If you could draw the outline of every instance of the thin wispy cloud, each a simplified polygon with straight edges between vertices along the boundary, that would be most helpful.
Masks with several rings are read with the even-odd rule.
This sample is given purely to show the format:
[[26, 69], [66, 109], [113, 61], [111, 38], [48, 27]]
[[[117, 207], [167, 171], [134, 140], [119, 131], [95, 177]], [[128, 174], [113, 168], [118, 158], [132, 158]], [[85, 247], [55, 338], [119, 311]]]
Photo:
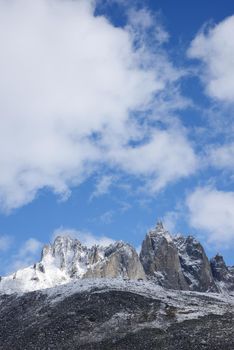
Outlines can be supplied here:
[[18, 250], [10, 259], [10, 263], [5, 266], [5, 273], [11, 273], [19, 269], [21, 269], [29, 266], [33, 264], [37, 261], [39, 260], [42, 247], [43, 247], [43, 243], [38, 240], [34, 238], [29, 238], [20, 246]]
[[106, 246], [111, 245], [109, 244], [115, 243], [113, 239], [106, 236], [100, 235], [101, 236], [95, 235], [87, 231], [65, 228], [61, 227], [61, 228], [56, 229], [53, 234], [52, 239], [53, 240], [58, 236], [69, 236], [75, 238], [77, 238], [81, 243], [90, 248], [91, 247], [95, 245]]
[[6, 251], [11, 247], [13, 240], [14, 239], [10, 236], [6, 235], [1, 235], [0, 233], [0, 253], [1, 251], [4, 252]]
[[99, 177], [97, 181], [95, 186], [95, 190], [93, 192], [90, 197], [90, 200], [95, 199], [93, 198], [99, 197], [103, 195], [108, 193], [111, 187], [114, 183], [116, 181], [116, 177], [112, 175], [106, 175]]

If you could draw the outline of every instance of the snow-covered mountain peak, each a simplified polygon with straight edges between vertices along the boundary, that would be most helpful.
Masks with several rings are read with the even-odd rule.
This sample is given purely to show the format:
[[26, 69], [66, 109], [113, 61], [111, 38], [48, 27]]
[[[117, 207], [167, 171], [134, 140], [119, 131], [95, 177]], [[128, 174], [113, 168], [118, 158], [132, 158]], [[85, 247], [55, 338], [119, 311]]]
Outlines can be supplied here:
[[86, 278], [105, 278], [103, 277], [116, 278], [121, 277], [125, 278], [138, 279], [138, 278], [145, 279], [145, 274], [137, 253], [135, 249], [127, 243], [120, 241], [112, 244], [106, 247], [96, 245], [90, 248], [84, 247], [78, 239], [67, 236], [57, 236], [52, 244], [45, 245], [42, 251], [41, 260], [33, 265], [27, 268], [19, 270], [12, 275], [2, 278], [0, 285], [0, 291], [27, 291], [47, 288], [66, 283], [73, 279]]
[[222, 256], [216, 255], [210, 263], [201, 244], [192, 236], [177, 235], [172, 237], [160, 221], [154, 229], [150, 230], [145, 236], [139, 257], [134, 247], [122, 241], [118, 241], [105, 247], [95, 245], [90, 248], [86, 247], [76, 238], [69, 236], [57, 236], [53, 243], [44, 246], [41, 256], [41, 260], [33, 265], [17, 271], [12, 275], [0, 278], [0, 292], [7, 292], [7, 293], [37, 290], [64, 284], [76, 279], [97, 278], [119, 278], [135, 280], [139, 279], [144, 280], [148, 279], [166, 288], [197, 291], [202, 292], [210, 291], [214, 292], [221, 291], [233, 292], [234, 288], [234, 269], [226, 266]]
[[156, 227], [150, 230], [148, 234], [150, 238], [155, 240], [159, 240], [163, 238], [167, 240], [167, 242], [173, 242], [172, 237], [169, 232], [165, 229], [162, 222], [158, 222], [156, 225]]

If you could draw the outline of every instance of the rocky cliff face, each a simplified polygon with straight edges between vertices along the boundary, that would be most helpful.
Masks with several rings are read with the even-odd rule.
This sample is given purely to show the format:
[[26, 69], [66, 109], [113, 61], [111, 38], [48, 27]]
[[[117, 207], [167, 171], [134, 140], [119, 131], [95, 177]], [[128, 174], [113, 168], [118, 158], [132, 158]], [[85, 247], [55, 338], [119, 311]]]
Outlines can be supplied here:
[[210, 263], [201, 244], [192, 236], [185, 237], [181, 236], [177, 236], [173, 240], [178, 250], [180, 262], [182, 268], [183, 274], [191, 290], [205, 292], [210, 291], [217, 292], [217, 288], [213, 277], [211, 268]]
[[136, 251], [131, 245], [123, 242], [117, 242], [107, 247], [95, 246], [88, 248], [84, 246], [76, 239], [67, 236], [59, 237], [55, 239], [53, 244], [45, 246], [42, 251], [41, 261], [27, 268], [18, 271], [12, 275], [2, 278], [0, 285], [0, 291], [15, 291], [19, 290], [24, 291], [37, 290], [47, 288], [66, 283], [74, 279], [85, 278], [111, 278], [146, 279], [145, 273]]
[[218, 254], [212, 259], [211, 260], [211, 270], [217, 285], [221, 290], [230, 291], [234, 291], [234, 271], [230, 268], [227, 267], [222, 256]]
[[176, 289], [182, 289], [186, 290], [189, 289], [188, 285], [183, 275], [179, 258], [178, 251], [169, 232], [166, 231], [163, 226], [162, 223], [158, 223], [155, 229], [150, 231], [146, 236], [142, 244], [142, 248], [140, 254], [140, 259], [145, 271], [146, 275], [155, 280], [155, 282], [167, 288]]
[[123, 242], [117, 242], [107, 247], [95, 246], [89, 249], [81, 244], [78, 240], [70, 237], [57, 237], [55, 240], [53, 245], [45, 248], [42, 253], [42, 259], [39, 265], [46, 272], [47, 268], [50, 268], [51, 262], [64, 272], [71, 278], [103, 278], [107, 277], [112, 278], [117, 278], [119, 277], [133, 279], [145, 279], [146, 277], [137, 253], [131, 245]]
[[[103, 250], [103, 254], [101, 259], [96, 259], [95, 263], [90, 265], [90, 267], [84, 275], [83, 278], [102, 278], [107, 277], [112, 278], [116, 278], [120, 277], [132, 279], [146, 279], [145, 273], [143, 268], [141, 264], [137, 253], [133, 247], [128, 244], [122, 242], [118, 242]], [[98, 248], [95, 249], [98, 250]]]
[[155, 228], [148, 232], [142, 244], [141, 252], [139, 256], [132, 246], [123, 242], [117, 242], [106, 247], [96, 246], [89, 248], [81, 244], [79, 240], [65, 236], [56, 238], [53, 244], [46, 245], [43, 249], [40, 262], [29, 267], [18, 271], [12, 275], [0, 279], [0, 292], [24, 292], [48, 288], [67, 283], [75, 279], [116, 278], [135, 280], [149, 280], [156, 284], [170, 289], [206, 292], [234, 292], [234, 269], [227, 267], [222, 257], [218, 255], [209, 261], [201, 244], [192, 236], [184, 237], [180, 235], [173, 238], [164, 228], [162, 223], [158, 223]]

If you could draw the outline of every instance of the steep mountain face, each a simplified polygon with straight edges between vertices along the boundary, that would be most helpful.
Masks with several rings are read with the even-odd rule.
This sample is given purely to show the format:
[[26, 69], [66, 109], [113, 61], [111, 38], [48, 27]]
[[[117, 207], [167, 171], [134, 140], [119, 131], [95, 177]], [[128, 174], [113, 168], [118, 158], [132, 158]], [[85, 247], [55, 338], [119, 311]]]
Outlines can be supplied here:
[[0, 295], [0, 310], [1, 314], [0, 331], [0, 350], [46, 350], [50, 349], [71, 350], [147, 350], [233, 350], [234, 338], [233, 326], [234, 322], [234, 298], [216, 294], [166, 290], [152, 283], [141, 281], [134, 281], [95, 279], [79, 279], [66, 284], [50, 289], [17, 295]]
[[234, 272], [232, 269], [227, 267], [222, 256], [218, 254], [212, 259], [211, 260], [211, 269], [215, 280], [220, 289], [226, 291], [234, 291]]
[[167, 288], [188, 290], [189, 287], [186, 281], [182, 272], [178, 251], [169, 233], [163, 227], [162, 223], [158, 223], [155, 229], [150, 231], [146, 236], [142, 244], [142, 248], [140, 254], [140, 260], [144, 268], [146, 275], [155, 280], [156, 283]]
[[205, 292], [210, 291], [217, 292], [217, 288], [213, 277], [211, 268], [210, 263], [201, 244], [192, 236], [185, 237], [181, 236], [177, 236], [173, 240], [178, 250], [180, 262], [182, 268], [183, 274], [191, 290]]
[[56, 238], [53, 244], [46, 245], [43, 249], [40, 262], [19, 271], [9, 276], [0, 278], [0, 293], [24, 292], [49, 288], [78, 279], [97, 278], [118, 278], [134, 280], [151, 280], [156, 284], [170, 289], [206, 292], [234, 292], [234, 268], [227, 267], [222, 257], [218, 255], [209, 261], [201, 244], [192, 236], [184, 237], [180, 235], [173, 237], [164, 228], [161, 222], [156, 227], [148, 232], [142, 244], [141, 252], [139, 256], [132, 246], [123, 242], [117, 242], [107, 247], [95, 246], [88, 248], [82, 245], [79, 240], [66, 236]]
[[[90, 265], [90, 267], [84, 275], [83, 278], [92, 278], [90, 277], [99, 278], [103, 278], [107, 277], [112, 278], [116, 278], [120, 277], [132, 279], [147, 279], [137, 253], [133, 247], [128, 244], [122, 242], [118, 242], [110, 246], [103, 250], [103, 258], [99, 259], [95, 259], [94, 263]], [[98, 247], [95, 247], [94, 250], [98, 251]], [[95, 254], [91, 256], [96, 256], [96, 252]]]
[[134, 248], [128, 244], [123, 242], [117, 242], [107, 247], [94, 246], [89, 249], [81, 244], [78, 240], [70, 237], [57, 237], [52, 246], [47, 246], [43, 249], [41, 262], [36, 266], [36, 270], [44, 271], [45, 272], [55, 266], [60, 270], [64, 272], [69, 279], [74, 277], [79, 278], [102, 278], [106, 277], [115, 278], [120, 277], [134, 279], [141, 278], [145, 279], [145, 275], [137, 254]]
[[20, 291], [29, 291], [49, 288], [61, 284], [67, 283], [73, 279], [82, 278], [105, 278], [103, 277], [114, 278], [147, 279], [137, 253], [133, 247], [126, 243], [122, 242], [117, 242], [107, 247], [93, 246], [91, 249], [84, 246], [76, 239], [65, 236], [61, 237], [57, 237], [52, 245], [47, 245], [43, 248], [42, 253], [41, 261], [27, 268], [18, 271], [12, 275], [2, 278], [0, 284], [0, 290], [7, 292]]

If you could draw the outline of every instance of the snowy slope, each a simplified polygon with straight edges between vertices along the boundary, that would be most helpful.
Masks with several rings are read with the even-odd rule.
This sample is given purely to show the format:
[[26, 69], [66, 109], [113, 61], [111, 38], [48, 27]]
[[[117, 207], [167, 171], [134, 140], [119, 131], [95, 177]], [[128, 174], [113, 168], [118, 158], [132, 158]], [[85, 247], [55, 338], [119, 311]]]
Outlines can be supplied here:
[[205, 292], [218, 292], [226, 294], [234, 293], [234, 269], [227, 267], [222, 257], [218, 255], [209, 261], [201, 244], [192, 236], [185, 237], [180, 235], [173, 237], [164, 228], [162, 223], [158, 223], [155, 228], [148, 232], [142, 244], [140, 257], [132, 246], [123, 242], [116, 242], [106, 247], [96, 246], [89, 248], [81, 244], [79, 240], [68, 236], [58, 236], [53, 243], [45, 246], [42, 251], [41, 260], [30, 267], [19, 270], [8, 276], [0, 278], [0, 293], [19, 293], [44, 289], [62, 285], [81, 279], [109, 278], [113, 279], [148, 280], [169, 289]]
[[93, 278], [97, 277], [102, 278], [106, 277], [119, 278], [117, 277], [136, 279], [145, 279], [145, 274], [135, 249], [128, 244], [121, 242], [117, 242], [106, 247], [94, 246], [91, 249], [84, 246], [76, 239], [67, 236], [57, 237], [52, 245], [47, 245], [43, 248], [42, 253], [41, 261], [29, 267], [19, 270], [13, 274], [1, 278], [0, 287], [0, 292], [5, 293], [24, 292], [38, 290], [48, 288], [67, 283], [70, 281], [82, 278]]

